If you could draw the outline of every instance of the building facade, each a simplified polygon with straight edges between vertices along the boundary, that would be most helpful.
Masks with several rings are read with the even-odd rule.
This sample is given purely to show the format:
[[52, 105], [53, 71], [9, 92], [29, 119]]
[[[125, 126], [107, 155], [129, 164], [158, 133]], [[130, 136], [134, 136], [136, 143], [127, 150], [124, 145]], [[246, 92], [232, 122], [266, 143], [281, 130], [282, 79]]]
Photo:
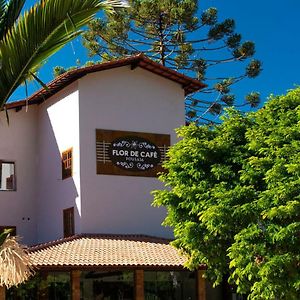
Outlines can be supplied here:
[[14, 227], [17, 233], [30, 248], [32, 258], [39, 271], [34, 288], [26, 292], [35, 294], [25, 298], [16, 291], [6, 293], [9, 299], [108, 299], [205, 299], [206, 289], [202, 276], [202, 267], [194, 274], [183, 269], [184, 259], [168, 244], [173, 232], [161, 224], [165, 216], [164, 208], [151, 208], [152, 197], [150, 192], [164, 187], [157, 179], [157, 173], [163, 171], [161, 164], [165, 160], [168, 147], [177, 141], [174, 129], [184, 124], [185, 120], [184, 98], [186, 94], [194, 92], [204, 87], [201, 83], [166, 68], [138, 54], [130, 58], [67, 72], [48, 84], [48, 90], [40, 90], [25, 101], [19, 101], [7, 105], [10, 121], [8, 125], [3, 111], [0, 118], [0, 134], [2, 138], [0, 145], [1, 181], [0, 188], [0, 227]]

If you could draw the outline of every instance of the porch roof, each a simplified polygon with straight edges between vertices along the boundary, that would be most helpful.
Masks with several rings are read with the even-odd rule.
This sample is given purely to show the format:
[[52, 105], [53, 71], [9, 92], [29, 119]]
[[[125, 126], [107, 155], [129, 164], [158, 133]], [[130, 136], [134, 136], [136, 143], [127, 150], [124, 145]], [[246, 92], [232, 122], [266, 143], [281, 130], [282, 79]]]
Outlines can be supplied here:
[[77, 235], [52, 242], [43, 244], [29, 248], [30, 256], [34, 265], [39, 268], [46, 269], [56, 268], [57, 269], [65, 269], [106, 268], [141, 268], [145, 269], [150, 268], [183, 268], [186, 258], [178, 253], [178, 251], [169, 244], [170, 240], [142, 235], [95, 235], [86, 234], [82, 235]]

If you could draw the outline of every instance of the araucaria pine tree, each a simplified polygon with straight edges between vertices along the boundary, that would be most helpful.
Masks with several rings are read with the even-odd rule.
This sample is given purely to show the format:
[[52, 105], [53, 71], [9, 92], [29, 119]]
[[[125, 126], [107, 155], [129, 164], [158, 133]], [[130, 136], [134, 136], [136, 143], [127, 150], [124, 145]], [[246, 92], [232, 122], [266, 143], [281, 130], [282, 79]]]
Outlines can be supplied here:
[[[261, 72], [261, 62], [252, 58], [255, 53], [255, 44], [250, 41], [242, 41], [242, 35], [235, 32], [235, 22], [231, 18], [219, 22], [216, 8], [210, 8], [200, 13], [198, 6], [198, 1], [188, 0], [131, 0], [129, 9], [120, 9], [115, 13], [100, 19], [94, 19], [89, 25], [88, 29], [84, 35], [84, 45], [88, 50], [91, 57], [98, 56], [101, 62], [142, 52], [152, 59], [168, 67], [198, 79], [207, 84], [206, 88], [199, 93], [186, 97], [186, 118], [188, 122], [193, 121], [210, 122], [220, 115], [224, 106], [231, 106], [235, 104], [235, 97], [231, 90], [232, 85], [246, 78], [255, 78]], [[245, 103], [238, 102], [240, 106], [247, 104], [253, 107], [259, 103], [259, 93], [252, 92], [245, 97]], [[233, 63], [238, 65], [229, 69], [227, 65], [232, 67]]]

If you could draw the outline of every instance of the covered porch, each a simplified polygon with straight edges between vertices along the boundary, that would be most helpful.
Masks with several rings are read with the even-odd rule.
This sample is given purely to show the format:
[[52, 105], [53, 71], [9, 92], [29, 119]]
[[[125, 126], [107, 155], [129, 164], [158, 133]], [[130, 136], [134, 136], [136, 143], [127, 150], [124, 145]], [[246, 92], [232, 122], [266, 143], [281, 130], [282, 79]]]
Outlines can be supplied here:
[[179, 255], [176, 249], [169, 245], [169, 240], [153, 237], [138, 235], [79, 235], [32, 247], [30, 251], [31, 258], [38, 270], [38, 275], [20, 288], [7, 291], [5, 296], [3, 288], [0, 299], [19, 300], [33, 299], [52, 300], [69, 299], [78, 300], [82, 299], [129, 300], [166, 300], [170, 299], [179, 300], [206, 300], [206, 284], [203, 275], [205, 267], [201, 265], [196, 272], [191, 272], [184, 268], [185, 258]]

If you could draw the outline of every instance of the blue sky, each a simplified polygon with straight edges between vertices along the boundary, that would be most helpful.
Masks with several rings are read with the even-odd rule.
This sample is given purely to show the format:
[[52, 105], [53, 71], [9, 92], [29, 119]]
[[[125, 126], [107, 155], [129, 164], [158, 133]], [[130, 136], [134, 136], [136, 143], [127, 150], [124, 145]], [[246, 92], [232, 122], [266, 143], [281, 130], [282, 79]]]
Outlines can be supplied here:
[[[299, 16], [300, 6], [300, 0], [273, 1], [269, 0], [255, 0], [249, 1], [227, 0], [201, 0], [199, 3], [201, 10], [212, 6], [218, 8], [220, 19], [229, 18], [233, 18], [236, 22], [236, 30], [242, 34], [244, 40], [251, 40], [255, 42], [256, 46], [256, 53], [255, 57], [263, 62], [263, 71], [260, 76], [255, 79], [245, 80], [239, 83], [235, 89], [238, 98], [242, 99], [246, 93], [253, 91], [260, 91], [263, 102], [271, 94], [280, 95], [300, 84], [299, 69], [300, 71], [300, 58], [299, 54], [300, 40], [300, 20]], [[43, 67], [40, 71], [39, 75], [45, 83], [53, 79], [52, 72], [52, 68], [57, 65], [61, 65], [65, 67], [76, 65], [77, 58], [83, 63], [89, 59], [85, 50], [81, 45], [79, 37], [72, 45], [68, 45], [62, 50], [51, 58]], [[13, 99], [21, 99], [25, 97], [25, 88], [21, 88], [13, 95]], [[30, 92], [37, 88], [35, 84], [30, 88]], [[35, 2], [34, 0], [27, 0], [28, 5]]]
[[300, 84], [300, 78], [299, 74], [300, 66], [300, 58], [299, 54], [300, 38], [299, 32], [300, 26], [300, 20], [299, 16], [300, 6], [300, 1], [296, 0], [276, 1], [266, 0], [239, 1], [233, 0], [206, 0], [201, 3], [209, 4], [218, 8], [221, 15], [233, 18], [236, 22], [237, 31], [240, 31], [245, 39], [253, 40], [256, 45], [256, 57], [263, 62], [263, 71], [260, 76], [253, 80], [247, 80], [240, 84], [241, 91], [249, 85], [255, 90], [261, 91], [262, 99], [266, 99], [271, 94], [279, 95], [284, 93], [289, 89], [291, 89]]

